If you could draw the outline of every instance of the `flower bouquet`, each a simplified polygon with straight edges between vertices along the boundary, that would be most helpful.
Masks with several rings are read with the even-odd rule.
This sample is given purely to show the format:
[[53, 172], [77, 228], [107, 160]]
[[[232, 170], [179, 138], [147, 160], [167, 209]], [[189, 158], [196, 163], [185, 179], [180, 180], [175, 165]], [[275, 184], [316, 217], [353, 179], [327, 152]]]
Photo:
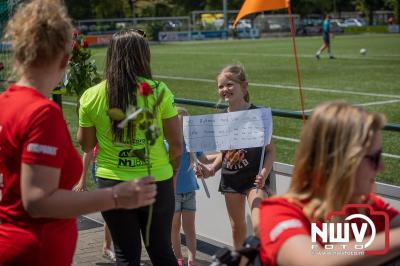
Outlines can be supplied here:
[[68, 95], [72, 95], [74, 93], [80, 98], [84, 91], [100, 82], [102, 77], [98, 74], [96, 65], [95, 60], [91, 60], [91, 52], [88, 47], [88, 43], [85, 38], [85, 36], [76, 31], [73, 34], [73, 47], [69, 64], [69, 68], [66, 74], [66, 77], [64, 81], [64, 86]]

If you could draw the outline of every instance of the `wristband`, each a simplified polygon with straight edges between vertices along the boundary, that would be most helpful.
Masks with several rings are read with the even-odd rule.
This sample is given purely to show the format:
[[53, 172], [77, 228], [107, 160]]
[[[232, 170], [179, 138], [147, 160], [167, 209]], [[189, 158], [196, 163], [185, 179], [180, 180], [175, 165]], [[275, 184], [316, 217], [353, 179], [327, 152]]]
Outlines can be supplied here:
[[115, 190], [115, 186], [113, 186], [112, 189], [112, 197], [114, 202], [115, 208], [118, 208], [118, 195]]

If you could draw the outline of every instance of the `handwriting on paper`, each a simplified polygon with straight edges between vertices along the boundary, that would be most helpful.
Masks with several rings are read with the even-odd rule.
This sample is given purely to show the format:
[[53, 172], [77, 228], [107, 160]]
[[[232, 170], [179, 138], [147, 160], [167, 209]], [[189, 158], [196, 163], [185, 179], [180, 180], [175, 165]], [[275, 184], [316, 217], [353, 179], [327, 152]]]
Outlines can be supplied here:
[[183, 117], [183, 131], [187, 150], [192, 152], [201, 151], [215, 151], [237, 149], [243, 148], [260, 147], [269, 144], [272, 136], [272, 120], [271, 109], [267, 108], [259, 108], [250, 110], [207, 115], [191, 116]]

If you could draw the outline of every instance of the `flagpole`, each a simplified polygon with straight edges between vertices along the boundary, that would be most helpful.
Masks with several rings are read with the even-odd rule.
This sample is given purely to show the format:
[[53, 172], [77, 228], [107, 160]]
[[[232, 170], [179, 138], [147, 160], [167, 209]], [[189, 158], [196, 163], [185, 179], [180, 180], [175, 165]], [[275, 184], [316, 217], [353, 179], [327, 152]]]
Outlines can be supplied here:
[[289, 17], [291, 34], [295, 60], [298, 85], [300, 97], [301, 105], [301, 110], [303, 123], [305, 123], [306, 119], [305, 120], [304, 105], [304, 100], [302, 91], [302, 87], [301, 83], [299, 66], [297, 52], [295, 38], [295, 32], [294, 27], [293, 18], [291, 10], [291, 5], [289, 0], [288, 3], [288, 13]]

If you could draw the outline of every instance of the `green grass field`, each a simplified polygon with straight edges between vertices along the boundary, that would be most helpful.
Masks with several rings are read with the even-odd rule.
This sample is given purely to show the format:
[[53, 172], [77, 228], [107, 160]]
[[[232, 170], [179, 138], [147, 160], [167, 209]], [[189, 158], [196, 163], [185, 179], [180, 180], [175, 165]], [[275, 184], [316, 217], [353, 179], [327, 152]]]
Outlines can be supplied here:
[[[219, 70], [227, 64], [240, 63], [244, 65], [248, 76], [251, 101], [255, 104], [283, 110], [300, 111], [300, 104], [291, 39], [287, 38], [269, 38], [257, 40], [240, 40], [187, 42], [151, 45], [153, 73], [156, 79], [164, 81], [174, 93], [177, 98], [186, 98], [204, 100], [215, 102], [218, 100], [215, 87], [215, 77]], [[329, 100], [345, 100], [353, 104], [364, 106], [368, 110], [385, 113], [390, 123], [400, 123], [400, 35], [355, 35], [353, 36], [338, 36], [332, 39], [332, 50], [337, 59], [329, 60], [325, 53], [319, 61], [313, 56], [321, 44], [321, 37], [297, 38], [296, 41], [306, 110], [312, 110], [318, 103]], [[277, 148], [277, 162], [292, 163], [302, 124], [300, 120], [274, 117], [274, 142]], [[379, 181], [400, 185], [400, 133], [385, 131], [383, 135], [385, 170], [379, 177]], [[64, 105], [64, 109], [74, 140], [77, 122], [74, 106]], [[93, 55], [100, 69], [103, 69], [106, 48], [93, 49]], [[188, 107], [192, 115], [216, 112], [213, 108]], [[361, 48], [367, 48], [367, 53], [364, 57], [358, 53]], [[67, 101], [75, 101], [69, 97], [63, 97]]]

